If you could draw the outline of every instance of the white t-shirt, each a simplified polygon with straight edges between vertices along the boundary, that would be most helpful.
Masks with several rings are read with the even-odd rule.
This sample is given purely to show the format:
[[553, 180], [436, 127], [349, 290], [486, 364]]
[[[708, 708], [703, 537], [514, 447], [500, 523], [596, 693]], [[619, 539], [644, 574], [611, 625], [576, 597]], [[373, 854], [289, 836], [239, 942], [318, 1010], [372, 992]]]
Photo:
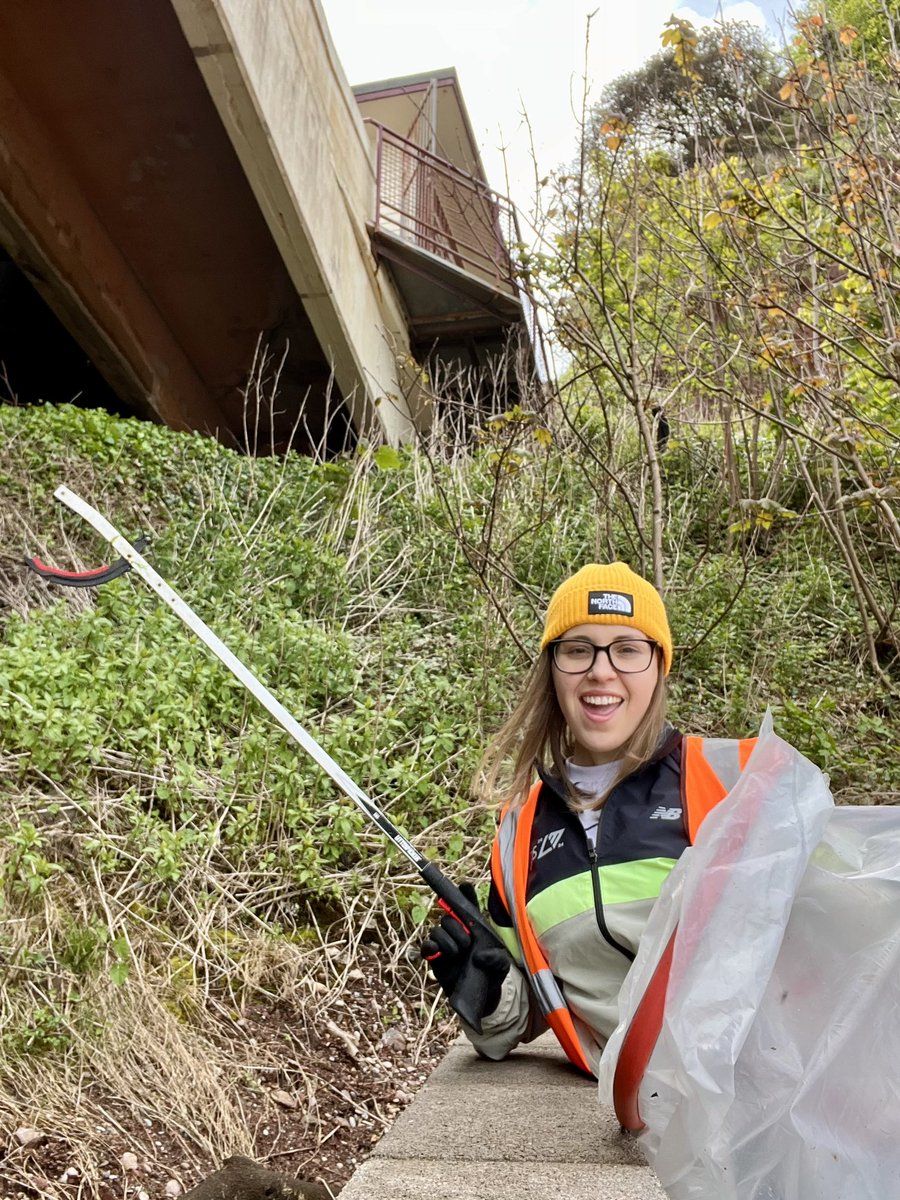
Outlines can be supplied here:
[[[580, 765], [566, 759], [566, 768], [569, 778], [576, 789], [587, 797], [595, 798], [606, 793], [620, 770], [621, 760], [603, 764], [587, 766]], [[577, 810], [578, 817], [592, 846], [596, 847], [597, 832], [600, 819], [600, 810]]]

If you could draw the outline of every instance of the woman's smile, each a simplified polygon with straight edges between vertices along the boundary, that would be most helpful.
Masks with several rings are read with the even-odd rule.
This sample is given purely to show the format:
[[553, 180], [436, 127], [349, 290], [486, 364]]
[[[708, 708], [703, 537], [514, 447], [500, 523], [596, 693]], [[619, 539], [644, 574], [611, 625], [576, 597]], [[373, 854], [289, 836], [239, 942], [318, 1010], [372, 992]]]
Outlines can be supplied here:
[[603, 723], [610, 721], [622, 708], [624, 701], [622, 697], [604, 693], [585, 692], [579, 697], [585, 710], [585, 715], [588, 720]]

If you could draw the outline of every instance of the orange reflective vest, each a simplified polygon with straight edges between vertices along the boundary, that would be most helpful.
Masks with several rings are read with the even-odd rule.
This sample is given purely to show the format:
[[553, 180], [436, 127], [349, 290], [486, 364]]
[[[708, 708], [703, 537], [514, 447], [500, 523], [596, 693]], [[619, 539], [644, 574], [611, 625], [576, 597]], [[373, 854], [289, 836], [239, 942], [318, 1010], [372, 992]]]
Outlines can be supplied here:
[[[532, 788], [524, 804], [504, 807], [492, 849], [492, 877], [501, 899], [512, 920], [522, 953], [522, 968], [528, 978], [541, 1013], [573, 1064], [590, 1075], [592, 1071], [560, 986], [550, 968], [527, 912], [526, 897], [532, 845], [532, 829], [542, 784], [538, 782]], [[705, 817], [732, 789], [752, 752], [756, 739], [711, 739], [684, 737], [681, 746], [681, 788], [682, 806], [688, 839], [692, 844]]]

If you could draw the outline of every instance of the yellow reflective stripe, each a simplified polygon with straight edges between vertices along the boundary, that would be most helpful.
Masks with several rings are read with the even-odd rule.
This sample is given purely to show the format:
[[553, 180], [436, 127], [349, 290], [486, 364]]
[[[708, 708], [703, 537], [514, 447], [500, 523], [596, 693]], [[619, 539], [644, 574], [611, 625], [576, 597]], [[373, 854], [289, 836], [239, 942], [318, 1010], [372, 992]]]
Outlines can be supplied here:
[[553, 884], [528, 901], [526, 908], [538, 938], [548, 929], [567, 919], [594, 908], [593, 892], [590, 872], [584, 872]]
[[514, 929], [500, 926], [491, 921], [492, 928], [516, 962], [522, 963], [522, 954], [518, 939]]
[[[600, 867], [601, 894], [604, 907], [656, 898], [664, 881], [677, 861], [671, 858], [653, 858]], [[527, 910], [538, 938], [549, 929], [565, 920], [594, 909], [593, 891], [590, 870], [560, 881], [543, 890], [528, 902]]]
[[604, 905], [618, 904], [656, 898], [666, 878], [676, 864], [676, 859], [661, 857], [602, 867], [600, 873], [602, 896]]

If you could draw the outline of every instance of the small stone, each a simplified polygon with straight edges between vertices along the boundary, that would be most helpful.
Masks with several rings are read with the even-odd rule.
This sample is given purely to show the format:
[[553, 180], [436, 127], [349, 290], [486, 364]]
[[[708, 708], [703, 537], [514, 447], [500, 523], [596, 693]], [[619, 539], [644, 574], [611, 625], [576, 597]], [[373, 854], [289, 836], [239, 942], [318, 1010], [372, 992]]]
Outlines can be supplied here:
[[138, 1157], [132, 1152], [125, 1151], [121, 1156], [119, 1161], [122, 1168], [125, 1173], [137, 1171], [139, 1166]]
[[176, 1179], [171, 1179], [166, 1183], [164, 1191], [166, 1196], [174, 1199], [181, 1195], [182, 1191], [182, 1186]]
[[400, 1104], [405, 1104], [410, 1102], [412, 1098], [411, 1094], [402, 1089], [398, 1089], [394, 1094], [392, 1098], [395, 1103]]
[[405, 1049], [407, 1042], [406, 1037], [402, 1029], [396, 1026], [386, 1029], [379, 1042], [380, 1047], [391, 1051]]
[[65, 1172], [65, 1176], [70, 1179], [74, 1179], [79, 1177], [79, 1171], [75, 1166], [69, 1166]]
[[19, 1145], [26, 1149], [35, 1149], [44, 1144], [47, 1139], [47, 1135], [36, 1129], [29, 1127], [20, 1127], [15, 1131], [14, 1136]]
[[283, 1090], [274, 1090], [271, 1094], [271, 1099], [281, 1107], [291, 1110], [296, 1110], [298, 1107], [298, 1102], [292, 1095]]
[[137, 1193], [137, 1200], [151, 1200], [148, 1192], [142, 1190]]
[[357, 968], [349, 970], [347, 977], [350, 980], [357, 981], [361, 981], [365, 979], [363, 971]]

